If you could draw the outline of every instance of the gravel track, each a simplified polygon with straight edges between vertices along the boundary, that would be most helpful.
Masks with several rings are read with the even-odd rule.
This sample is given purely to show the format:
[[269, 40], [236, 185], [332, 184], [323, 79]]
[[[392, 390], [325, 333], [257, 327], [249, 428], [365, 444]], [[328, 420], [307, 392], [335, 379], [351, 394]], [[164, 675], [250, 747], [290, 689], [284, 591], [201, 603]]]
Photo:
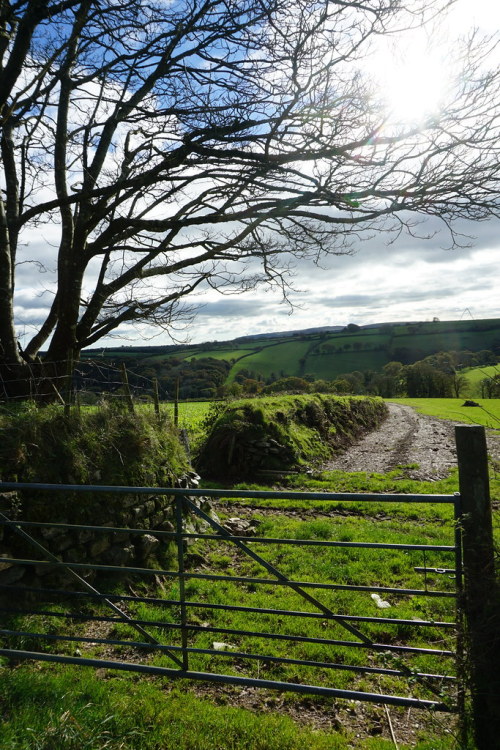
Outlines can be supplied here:
[[[329, 470], [337, 469], [347, 471], [387, 472], [401, 465], [418, 464], [418, 468], [410, 469], [407, 473], [408, 477], [419, 480], [434, 480], [446, 477], [450, 468], [456, 467], [456, 456], [454, 430], [455, 426], [463, 423], [440, 419], [420, 414], [411, 407], [394, 403], [388, 403], [389, 415], [377, 430], [372, 431], [343, 453], [329, 460], [323, 468]], [[500, 456], [500, 436], [498, 432], [488, 431], [488, 448], [490, 453], [497, 460]]]

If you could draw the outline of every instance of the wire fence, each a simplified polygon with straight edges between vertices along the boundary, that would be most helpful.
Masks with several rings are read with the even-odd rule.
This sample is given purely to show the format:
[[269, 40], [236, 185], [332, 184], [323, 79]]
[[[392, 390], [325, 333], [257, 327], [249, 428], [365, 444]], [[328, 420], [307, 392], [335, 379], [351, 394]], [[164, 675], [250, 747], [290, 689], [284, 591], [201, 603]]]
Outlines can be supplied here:
[[[78, 397], [82, 403], [95, 403], [103, 394], [125, 400], [128, 396], [128, 391], [138, 401], [151, 402], [157, 389], [161, 400], [175, 400], [175, 387], [167, 388], [164, 380], [138, 373], [128, 366], [118, 366], [97, 360], [84, 360], [75, 365], [67, 360], [61, 362], [25, 363], [24, 370], [24, 378], [29, 386], [27, 392], [32, 399], [45, 394], [48, 389], [52, 388], [52, 395], [58, 396], [64, 403], [68, 400], [74, 404]], [[19, 371], [13, 371], [11, 377], [3, 375], [0, 379], [0, 399], [6, 402], [26, 400], [26, 393], [17, 394], [12, 386], [19, 383]]]

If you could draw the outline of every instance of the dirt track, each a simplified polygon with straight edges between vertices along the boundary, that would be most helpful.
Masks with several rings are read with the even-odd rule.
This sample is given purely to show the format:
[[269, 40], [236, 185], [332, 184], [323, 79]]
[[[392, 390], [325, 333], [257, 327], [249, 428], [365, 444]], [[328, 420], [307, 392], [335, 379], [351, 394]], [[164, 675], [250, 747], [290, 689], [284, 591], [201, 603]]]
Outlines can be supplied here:
[[[418, 468], [405, 472], [408, 477], [420, 480], [433, 480], [445, 477], [451, 467], [456, 466], [456, 457], [454, 431], [455, 425], [461, 423], [438, 419], [417, 413], [411, 407], [389, 402], [389, 415], [380, 428], [370, 433], [344, 453], [332, 459], [325, 465], [324, 469], [339, 469], [345, 471], [387, 472], [401, 465], [418, 464]], [[488, 435], [488, 449], [497, 460], [500, 456], [500, 435]]]

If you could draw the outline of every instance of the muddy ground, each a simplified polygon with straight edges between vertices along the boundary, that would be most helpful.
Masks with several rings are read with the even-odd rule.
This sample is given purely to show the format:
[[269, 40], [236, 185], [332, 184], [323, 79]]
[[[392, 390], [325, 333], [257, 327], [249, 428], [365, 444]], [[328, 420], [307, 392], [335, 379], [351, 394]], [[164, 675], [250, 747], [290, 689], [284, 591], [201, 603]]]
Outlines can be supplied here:
[[[444, 420], [420, 414], [410, 407], [394, 403], [388, 403], [389, 413], [387, 418], [378, 429], [368, 434], [345, 452], [331, 460], [323, 467], [327, 469], [337, 469], [345, 471], [363, 471], [384, 473], [402, 465], [419, 465], [407, 472], [407, 477], [423, 481], [444, 478], [452, 467], [457, 466], [454, 431], [456, 425], [463, 423]], [[500, 460], [500, 431], [488, 430], [487, 435], [488, 449], [493, 458]]]

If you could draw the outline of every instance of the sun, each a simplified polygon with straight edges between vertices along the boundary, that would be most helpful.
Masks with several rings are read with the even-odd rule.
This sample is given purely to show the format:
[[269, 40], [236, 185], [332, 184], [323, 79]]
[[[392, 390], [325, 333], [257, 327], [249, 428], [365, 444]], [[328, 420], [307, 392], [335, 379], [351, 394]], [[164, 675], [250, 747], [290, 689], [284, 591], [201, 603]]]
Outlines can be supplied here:
[[454, 98], [461, 88], [461, 72], [467, 52], [467, 40], [477, 32], [486, 42], [489, 53], [485, 61], [490, 67], [495, 59], [500, 64], [500, 2], [496, 0], [457, 0], [444, 15], [437, 18], [430, 24], [380, 38], [375, 44], [374, 53], [369, 60], [369, 75], [373, 84], [373, 95], [388, 127], [417, 127], [434, 116], [438, 116]]
[[395, 126], [399, 125], [403, 126], [416, 125], [439, 113], [449, 91], [452, 70], [443, 47], [437, 46], [435, 42], [414, 33], [411, 38], [407, 38], [402, 42], [377, 53], [373, 60], [372, 78], [374, 82], [376, 96], [383, 111], [386, 122]]
[[437, 113], [443, 105], [447, 87], [447, 73], [445, 65], [435, 50], [419, 48], [414, 46], [407, 51], [403, 59], [394, 58], [385, 69], [385, 81], [382, 93], [383, 104], [391, 121], [398, 122], [405, 124], [415, 123]]

